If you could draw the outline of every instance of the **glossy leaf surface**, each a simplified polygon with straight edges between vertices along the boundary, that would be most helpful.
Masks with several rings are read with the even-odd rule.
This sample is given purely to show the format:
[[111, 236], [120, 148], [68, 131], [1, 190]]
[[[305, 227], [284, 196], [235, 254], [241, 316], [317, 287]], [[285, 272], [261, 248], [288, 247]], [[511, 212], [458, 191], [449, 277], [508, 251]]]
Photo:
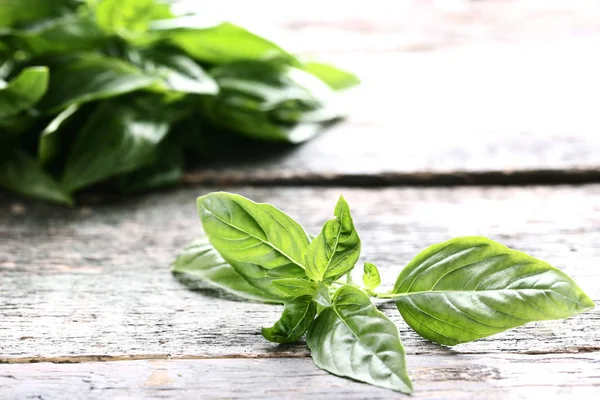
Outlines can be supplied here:
[[290, 343], [299, 340], [305, 333], [316, 316], [316, 305], [312, 300], [312, 296], [303, 296], [285, 304], [281, 318], [271, 327], [266, 328], [262, 328], [262, 334], [264, 338], [272, 342], [281, 343]]
[[360, 290], [351, 286], [343, 286], [335, 294], [332, 307], [323, 311], [312, 324], [307, 334], [307, 343], [311, 351], [311, 355], [316, 365], [334, 374], [405, 393], [412, 392], [412, 385], [408, 376], [405, 361], [405, 352], [396, 326], [372, 304], [368, 296]]
[[78, 104], [90, 101], [112, 97], [140, 89], [149, 87], [160, 82], [154, 77], [150, 77], [134, 66], [121, 60], [92, 53], [82, 55], [62, 57], [51, 65], [50, 72], [50, 80], [48, 92], [41, 102], [40, 107], [47, 110], [59, 110], [73, 104]]
[[0, 88], [0, 118], [4, 118], [16, 115], [18, 113], [31, 107], [39, 101], [46, 92], [48, 88], [48, 69], [45, 67], [30, 67], [22, 70], [17, 76], [7, 83], [0, 81], [3, 85]]
[[307, 140], [319, 132], [323, 125], [340, 117], [342, 113], [334, 99], [331, 89], [321, 81], [307, 72], [276, 62], [243, 61], [221, 66], [211, 71], [220, 88], [218, 95], [206, 99], [204, 106], [204, 113], [214, 125], [220, 128], [233, 131], [254, 139], [297, 143]]
[[213, 192], [197, 199], [198, 212], [205, 232], [213, 246], [232, 267], [249, 282], [272, 295], [283, 297], [286, 296], [271, 283], [275, 279], [304, 277], [303, 255], [309, 244], [308, 236], [300, 224], [284, 213], [270, 204], [256, 203], [238, 195], [224, 192]]
[[129, 172], [153, 162], [156, 158], [158, 145], [168, 132], [169, 122], [159, 106], [123, 100], [121, 101], [107, 101], [100, 105], [81, 129], [76, 140], [71, 149], [67, 161], [63, 178], [63, 184], [68, 190], [72, 191], [121, 173]]
[[150, 51], [146, 51], [141, 54], [142, 59], [140, 61], [146, 73], [163, 79], [167, 88], [174, 91], [183, 93], [206, 94], [216, 94], [219, 89], [214, 79], [203, 70], [200, 66], [187, 56], [163, 50], [154, 50]]
[[359, 237], [355, 229], [348, 204], [343, 197], [340, 197], [334, 211], [335, 218], [325, 223], [320, 234], [311, 242], [306, 255], [306, 273], [309, 278], [315, 281], [323, 281], [327, 283], [331, 283], [345, 274], [353, 268], [359, 258], [361, 245]]
[[479, 339], [533, 321], [565, 318], [593, 308], [594, 304], [569, 276], [548, 264], [524, 253], [510, 249], [494, 241], [481, 237], [462, 237], [432, 246], [419, 254], [400, 273], [393, 290], [397, 307], [407, 323], [422, 336], [440, 344], [453, 345]]

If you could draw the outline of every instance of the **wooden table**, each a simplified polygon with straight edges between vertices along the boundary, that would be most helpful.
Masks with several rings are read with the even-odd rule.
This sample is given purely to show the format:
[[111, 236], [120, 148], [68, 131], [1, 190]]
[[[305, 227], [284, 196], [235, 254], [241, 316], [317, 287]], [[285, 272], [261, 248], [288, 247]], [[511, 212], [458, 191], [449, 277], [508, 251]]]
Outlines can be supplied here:
[[[363, 242], [363, 257], [378, 265], [389, 287], [401, 268], [422, 248], [457, 235], [484, 235], [554, 264], [572, 276], [596, 303], [600, 300], [600, 183], [600, 140], [598, 56], [600, 8], [590, 3], [580, 7], [557, 2], [494, 2], [452, 3], [458, 8], [438, 10], [428, 1], [403, 2], [413, 17], [394, 18], [389, 1], [367, 10], [350, 7], [319, 17], [299, 9], [274, 8], [281, 38], [305, 53], [324, 56], [353, 69], [363, 77], [363, 87], [349, 95], [352, 117], [308, 144], [263, 153], [258, 159], [243, 155], [187, 174], [186, 185], [174, 190], [121, 199], [87, 198], [74, 210], [8, 197], [0, 197], [0, 399], [161, 398], [302, 398], [377, 399], [404, 398], [399, 394], [330, 375], [313, 366], [304, 342], [281, 347], [261, 338], [260, 327], [274, 323], [282, 307], [235, 301], [205, 287], [189, 288], [172, 277], [168, 267], [179, 249], [202, 233], [193, 200], [217, 187], [280, 206], [315, 234], [330, 214], [340, 193], [349, 201]], [[392, 304], [382, 304], [382, 310], [398, 324], [415, 388], [414, 397], [463, 399], [596, 398], [600, 392], [600, 310], [594, 310], [566, 320], [535, 323], [468, 344], [447, 348], [425, 341], [406, 326]]]

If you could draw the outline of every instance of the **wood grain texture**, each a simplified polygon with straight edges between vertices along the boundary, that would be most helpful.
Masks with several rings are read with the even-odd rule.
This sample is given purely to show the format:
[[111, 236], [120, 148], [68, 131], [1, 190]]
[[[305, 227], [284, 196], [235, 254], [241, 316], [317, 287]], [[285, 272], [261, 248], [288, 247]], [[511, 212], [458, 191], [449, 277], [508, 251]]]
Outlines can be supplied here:
[[[170, 275], [169, 264], [184, 245], [202, 232], [195, 208], [195, 197], [209, 192], [210, 188], [190, 187], [163, 193], [119, 200], [111, 204], [90, 202], [80, 209], [64, 209], [33, 202], [16, 204], [7, 199], [0, 200], [0, 362], [21, 362], [42, 361], [71, 362], [114, 359], [238, 357], [305, 357], [308, 353], [305, 345], [276, 346], [261, 339], [260, 327], [272, 324], [278, 317], [281, 307], [215, 298], [213, 290], [201, 289], [192, 292]], [[231, 189], [257, 201], [265, 201], [278, 205], [306, 226], [310, 233], [318, 232], [321, 224], [331, 217], [338, 195], [343, 194], [350, 204], [364, 250], [361, 260], [375, 263], [380, 269], [384, 285], [390, 288], [401, 268], [419, 251], [431, 244], [459, 235], [484, 235], [549, 262], [569, 273], [596, 302], [600, 300], [600, 277], [597, 272], [597, 261], [600, 254], [600, 185], [577, 187], [395, 189], [372, 190], [329, 188], [239, 188]], [[399, 326], [408, 354], [573, 353], [600, 351], [600, 312], [596, 310], [566, 320], [535, 323], [502, 334], [450, 349], [432, 344], [420, 338], [405, 325], [391, 303], [382, 308]]]
[[[14, 399], [37, 398], [50, 399], [102, 399], [113, 398], [146, 399], [170, 398], [185, 399], [366, 399], [404, 399], [409, 397], [383, 389], [336, 377], [318, 369], [310, 359], [283, 358], [274, 360], [166, 360], [71, 364], [0, 365], [0, 397]], [[600, 388], [600, 353], [583, 355], [524, 356], [520, 355], [492, 355], [483, 359], [479, 356], [469, 355], [445, 356], [414, 355], [407, 358], [415, 388], [412, 398], [429, 399], [534, 399], [595, 398]]]

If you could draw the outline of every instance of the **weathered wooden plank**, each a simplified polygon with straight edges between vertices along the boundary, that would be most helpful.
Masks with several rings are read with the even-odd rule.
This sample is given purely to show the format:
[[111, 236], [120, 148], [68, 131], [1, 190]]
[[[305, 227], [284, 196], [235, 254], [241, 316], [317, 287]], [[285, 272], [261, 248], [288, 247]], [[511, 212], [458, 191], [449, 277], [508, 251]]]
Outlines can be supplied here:
[[[276, 320], [281, 307], [212, 298], [207, 290], [191, 291], [171, 277], [168, 266], [179, 249], [202, 232], [195, 210], [195, 196], [208, 192], [209, 188], [194, 187], [158, 194], [118, 200], [110, 204], [93, 203], [71, 210], [35, 203], [14, 204], [8, 198], [0, 202], [0, 362], [105, 360], [129, 358], [206, 357], [254, 357], [307, 356], [306, 345], [276, 346], [262, 339], [259, 328]], [[384, 190], [304, 188], [282, 189], [236, 188], [240, 193], [258, 201], [268, 201], [281, 207], [304, 224], [313, 234], [329, 218], [338, 195], [343, 193], [352, 207], [356, 225], [363, 241], [363, 261], [368, 260], [379, 266], [386, 286], [391, 286], [401, 267], [426, 246], [459, 235], [485, 235], [549, 261], [571, 275], [594, 300], [600, 300], [600, 277], [597, 272], [597, 261], [600, 254], [600, 185], [581, 187], [391, 189]], [[596, 310], [567, 320], [531, 324], [487, 339], [449, 349], [428, 343], [409, 330], [391, 304], [383, 308], [398, 324], [409, 354], [491, 353], [573, 353], [600, 350], [600, 312]]]
[[[88, 399], [123, 398], [136, 399], [174, 398], [181, 399], [214, 399], [218, 398], [271, 399], [379, 399], [408, 398], [400, 394], [336, 377], [318, 369], [310, 359], [284, 359], [250, 360], [231, 359], [211, 360], [165, 360], [72, 364], [0, 365], [0, 393], [3, 398]], [[413, 397], [427, 399], [534, 399], [595, 398], [600, 388], [600, 353], [583, 355], [559, 355], [545, 356], [493, 355], [487, 356], [465, 355], [434, 356], [430, 355], [416, 355], [407, 357], [415, 389]]]
[[515, 183], [600, 181], [600, 123], [593, 105], [600, 102], [600, 59], [590, 56], [600, 44], [600, 38], [542, 45], [496, 45], [461, 47], [427, 52], [375, 55], [355, 54], [336, 58], [350, 65], [363, 79], [363, 84], [346, 97], [350, 112], [347, 120], [327, 130], [324, 134], [301, 146], [267, 146], [250, 150], [245, 146], [235, 151], [228, 149], [226, 154], [214, 154], [215, 159], [189, 173], [185, 180], [196, 183], [274, 183], [314, 183], [325, 182], [369, 184]]
[[296, 6], [265, 0], [260, 4], [270, 12], [261, 16], [254, 12], [256, 4], [234, 7], [227, 1], [211, 2], [201, 12], [235, 20], [263, 31], [267, 29], [288, 48], [306, 55], [315, 55], [352, 70], [362, 78], [363, 84], [351, 95], [343, 96], [349, 103], [349, 119], [303, 146], [247, 150], [246, 146], [226, 157], [222, 156], [186, 176], [188, 182], [202, 183], [215, 182], [380, 184], [416, 184], [582, 182], [600, 181], [600, 123], [594, 106], [600, 99], [600, 59], [593, 56], [600, 43], [600, 5], [591, 2], [483, 1], [378, 1], [367, 10], [339, 1], [302, 3]]

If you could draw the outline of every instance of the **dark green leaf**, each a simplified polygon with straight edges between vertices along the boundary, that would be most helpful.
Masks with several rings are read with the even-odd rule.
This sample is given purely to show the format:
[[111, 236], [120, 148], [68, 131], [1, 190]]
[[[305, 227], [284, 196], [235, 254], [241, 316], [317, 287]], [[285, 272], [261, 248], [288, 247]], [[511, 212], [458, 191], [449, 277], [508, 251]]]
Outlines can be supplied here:
[[302, 256], [308, 247], [309, 239], [302, 226], [284, 213], [270, 204], [255, 203], [241, 196], [223, 192], [214, 192], [198, 198], [197, 203], [199, 215], [205, 232], [213, 246], [232, 267], [250, 283], [272, 295], [282, 298], [286, 296], [272, 284], [273, 279], [288, 278], [300, 278], [305, 276]]
[[0, 118], [5, 118], [14, 116], [20, 112], [31, 107], [39, 101], [46, 92], [48, 88], [48, 69], [45, 67], [31, 67], [23, 69], [14, 79], [7, 83], [0, 80]]
[[65, 131], [64, 127], [77, 111], [80, 107], [74, 104], [65, 109], [52, 120], [42, 132], [39, 140], [38, 153], [38, 158], [41, 164], [45, 166], [52, 162], [62, 150], [65, 145], [63, 138]]
[[479, 339], [532, 321], [565, 318], [593, 308], [594, 304], [570, 277], [547, 263], [483, 237], [462, 237], [429, 247], [412, 260], [400, 273], [390, 297], [396, 297], [396, 304], [405, 321], [423, 337], [441, 344], [453, 345]]
[[312, 300], [312, 296], [303, 296], [285, 304], [284, 310], [280, 319], [270, 328], [262, 328], [262, 334], [264, 338], [272, 342], [279, 343], [290, 343], [299, 340], [304, 334], [315, 317], [316, 313], [316, 305]]
[[6, 27], [15, 26], [28, 23], [40, 19], [58, 16], [74, 9], [78, 2], [77, 0], [2, 0], [0, 3], [0, 27]]
[[50, 176], [45, 173], [35, 159], [18, 149], [5, 150], [0, 156], [0, 186], [12, 191], [26, 196], [30, 196], [63, 204], [72, 205], [72, 199]]
[[216, 94], [219, 89], [214, 79], [203, 70], [200, 66], [187, 56], [172, 51], [153, 49], [142, 53], [139, 61], [145, 71], [149, 75], [156, 76], [162, 78], [165, 82], [167, 89], [183, 93], [206, 94]]
[[129, 99], [122, 99], [118, 101], [106, 101], [100, 105], [81, 129], [69, 153], [63, 177], [63, 185], [71, 192], [113, 176], [132, 171], [152, 163], [156, 160], [158, 146], [169, 130], [169, 118], [162, 109], [162, 104], [159, 100], [154, 104], [147, 104]]
[[128, 174], [119, 176], [117, 180], [120, 188], [123, 193], [133, 193], [151, 189], [172, 186], [180, 182], [184, 174], [184, 163], [183, 150], [178, 144], [168, 141], [159, 145], [157, 158], [156, 162], [146, 167]]
[[302, 69], [314, 75], [329, 85], [333, 90], [340, 90], [349, 88], [358, 85], [360, 82], [359, 78], [355, 75], [347, 71], [342, 70], [331, 65], [317, 62], [310, 62], [303, 64]]
[[166, 38], [169, 42], [185, 51], [191, 56], [197, 60], [213, 64], [224, 64], [242, 60], [255, 60], [276, 59], [290, 63], [295, 63], [296, 59], [275, 44], [240, 27], [230, 23], [223, 23], [216, 25], [208, 26], [200, 24], [197, 17], [184, 17], [152, 23], [152, 29]]
[[373, 264], [369, 263], [365, 263], [364, 266], [363, 282], [367, 290], [367, 291], [371, 292], [380, 285], [381, 282], [379, 273], [377, 267]]
[[210, 244], [206, 238], [202, 238], [192, 242], [181, 251], [172, 265], [172, 272], [178, 274], [185, 274], [193, 279], [198, 279], [206, 282], [211, 285], [241, 297], [253, 300], [267, 302], [273, 302], [276, 300], [250, 284], [246, 281], [227, 263], [222, 258], [218, 253]]
[[112, 97], [151, 86], [160, 83], [157, 78], [148, 76], [132, 65], [120, 60], [93, 53], [88, 53], [75, 56], [65, 56], [51, 64], [49, 90], [41, 102], [40, 107], [47, 110], [60, 110], [74, 104], [78, 104], [90, 101]]
[[327, 285], [341, 277], [353, 268], [359, 258], [361, 246], [360, 239], [354, 227], [348, 204], [341, 195], [334, 211], [335, 218], [325, 223], [320, 234], [311, 242], [305, 257], [306, 269], [306, 273], [309, 278], [315, 281], [324, 281]]
[[282, 292], [291, 297], [295, 298], [308, 295], [312, 296], [315, 291], [314, 287], [308, 280], [299, 278], [285, 278], [281, 279], [273, 280], [273, 285]]
[[323, 311], [312, 324], [307, 334], [307, 343], [311, 351], [311, 355], [316, 365], [336, 375], [347, 377], [374, 385], [406, 393], [412, 392], [412, 385], [407, 373], [404, 348], [401, 343], [397, 327], [372, 304], [368, 296], [360, 290], [351, 286], [343, 286], [335, 294], [332, 307]]
[[22, 29], [18, 29], [12, 30], [8, 33], [7, 37], [14, 46], [34, 56], [52, 54], [84, 51], [93, 50], [103, 44], [106, 38], [98, 28], [94, 22], [88, 15], [80, 14], [69, 14], [59, 18], [55, 18], [41, 21]]
[[306, 140], [318, 133], [325, 123], [330, 122], [343, 115], [340, 110], [330, 89], [320, 80], [301, 70], [275, 62], [251, 62], [247, 61], [225, 65], [211, 71], [220, 88], [219, 94], [205, 100], [205, 114], [215, 126], [234, 131], [255, 139], [278, 141], [299, 142]]

